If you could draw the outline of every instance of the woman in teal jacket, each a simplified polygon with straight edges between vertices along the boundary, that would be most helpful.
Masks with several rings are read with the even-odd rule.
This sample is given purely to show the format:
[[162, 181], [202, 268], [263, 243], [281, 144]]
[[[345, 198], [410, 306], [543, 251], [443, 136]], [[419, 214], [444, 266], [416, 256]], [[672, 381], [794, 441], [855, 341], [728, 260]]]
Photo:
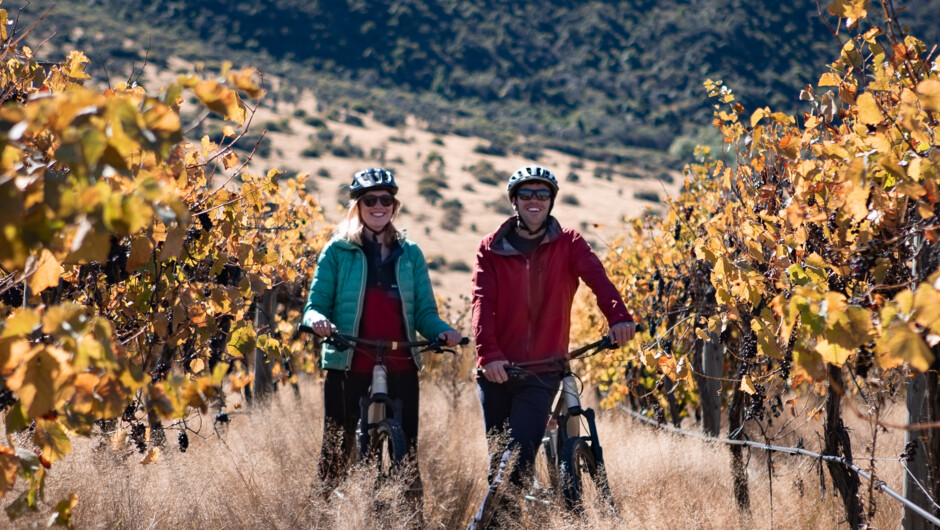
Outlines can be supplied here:
[[[415, 243], [405, 238], [391, 223], [401, 206], [395, 197], [398, 188], [392, 173], [379, 167], [356, 172], [349, 188], [351, 201], [346, 218], [337, 228], [333, 238], [321, 251], [305, 309], [302, 323], [324, 338], [335, 331], [365, 338], [394, 341], [416, 341], [418, 332], [425, 337], [439, 337], [451, 346], [459, 342], [462, 336], [439, 317], [424, 255]], [[322, 350], [321, 365], [326, 372], [324, 387], [325, 424], [318, 474], [329, 490], [333, 488], [354, 457], [360, 397], [368, 394], [375, 355], [368, 347], [357, 346], [354, 350], [339, 350], [325, 343]], [[416, 455], [419, 399], [417, 371], [423, 366], [419, 353], [404, 348], [385, 353], [390, 396], [402, 400], [402, 426], [414, 464], [412, 495], [420, 496], [420, 477], [417, 471]]]

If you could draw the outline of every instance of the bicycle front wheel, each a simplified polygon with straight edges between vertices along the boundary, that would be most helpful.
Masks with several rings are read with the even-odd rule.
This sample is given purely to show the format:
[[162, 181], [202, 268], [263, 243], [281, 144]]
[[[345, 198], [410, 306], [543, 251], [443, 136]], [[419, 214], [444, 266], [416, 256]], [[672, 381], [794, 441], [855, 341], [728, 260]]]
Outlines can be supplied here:
[[395, 419], [387, 418], [380, 421], [371, 431], [368, 457], [378, 466], [381, 474], [386, 475], [397, 469], [407, 455], [407, 446], [405, 436], [401, 426]]
[[563, 495], [568, 509], [575, 510], [581, 510], [587, 482], [591, 483], [599, 497], [612, 506], [606, 473], [602, 466], [598, 466], [588, 438], [581, 437], [566, 439], [562, 452], [560, 474]]

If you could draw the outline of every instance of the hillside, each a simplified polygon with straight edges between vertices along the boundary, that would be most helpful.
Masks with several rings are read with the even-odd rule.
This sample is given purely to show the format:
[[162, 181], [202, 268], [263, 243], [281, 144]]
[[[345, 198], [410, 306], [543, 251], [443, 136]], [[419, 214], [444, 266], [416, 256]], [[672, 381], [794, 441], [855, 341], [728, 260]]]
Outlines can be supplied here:
[[[75, 0], [58, 2], [46, 25], [58, 33], [49, 44], [74, 46], [97, 58], [88, 71], [104, 80], [106, 64], [112, 77], [127, 77], [132, 61], [139, 66], [149, 48], [149, 61], [160, 63], [172, 55], [213, 65], [225, 60], [254, 66], [288, 80], [275, 97], [295, 101], [305, 88], [315, 91], [322, 102], [336, 106], [365, 104], [382, 124], [399, 126], [409, 114], [417, 116], [436, 132], [484, 136], [524, 155], [525, 146], [514, 143], [516, 134], [579, 155], [629, 161], [617, 148], [637, 145], [686, 155], [694, 141], [715, 141], [709, 125], [711, 110], [701, 87], [706, 78], [722, 79], [748, 108], [767, 104], [792, 113], [799, 88], [818, 80], [820, 61], [838, 52], [839, 42], [830, 33], [814, 2], [768, 3], [758, 0], [704, 0], [693, 3], [677, 0], [622, 0], [615, 2], [540, 1], [388, 0], [381, 2], [268, 0], [253, 2], [162, 0]], [[934, 12], [938, 0], [896, 1], [901, 21], [928, 42], [937, 42], [938, 26], [910, 13]], [[25, 19], [37, 16], [52, 0], [31, 3]], [[679, 168], [682, 161], [666, 161]]]
[[[392, 128], [377, 122], [372, 116], [351, 111], [348, 115], [328, 117], [318, 112], [317, 100], [307, 93], [297, 104], [280, 103], [276, 108], [261, 108], [255, 118], [256, 128], [268, 130], [252, 165], [260, 170], [278, 166], [289, 176], [301, 172], [311, 174], [327, 219], [333, 222], [340, 220], [351, 174], [365, 167], [381, 165], [395, 171], [401, 190], [399, 196], [405, 208], [396, 224], [420, 244], [429, 260], [437, 294], [454, 299], [470, 293], [470, 271], [480, 239], [504, 221], [510, 213], [504, 181], [512, 171], [533, 160], [517, 155], [502, 155], [485, 152], [489, 146], [485, 139], [452, 135], [437, 135], [417, 126], [412, 118], [406, 126]], [[663, 213], [662, 196], [675, 194], [682, 180], [679, 173], [635, 166], [611, 165], [580, 159], [558, 151], [544, 150], [537, 162], [554, 170], [561, 182], [555, 214], [565, 225], [581, 230], [599, 253], [606, 251], [605, 242], [622, 231], [621, 219], [639, 216], [646, 210], [655, 215]]]

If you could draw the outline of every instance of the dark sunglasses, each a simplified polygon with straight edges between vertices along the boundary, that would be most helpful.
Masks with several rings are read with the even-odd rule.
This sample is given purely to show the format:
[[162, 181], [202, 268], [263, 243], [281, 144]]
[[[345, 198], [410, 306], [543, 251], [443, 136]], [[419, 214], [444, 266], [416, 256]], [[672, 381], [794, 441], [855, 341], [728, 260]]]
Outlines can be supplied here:
[[363, 196], [360, 200], [365, 206], [370, 207], [374, 207], [378, 201], [383, 206], [387, 207], [395, 204], [395, 199], [390, 195], [383, 195], [381, 196]]
[[551, 198], [551, 191], [542, 189], [537, 190], [527, 189], [521, 189], [516, 194], [517, 198], [523, 201], [529, 201], [534, 197], [543, 202], [549, 201]]

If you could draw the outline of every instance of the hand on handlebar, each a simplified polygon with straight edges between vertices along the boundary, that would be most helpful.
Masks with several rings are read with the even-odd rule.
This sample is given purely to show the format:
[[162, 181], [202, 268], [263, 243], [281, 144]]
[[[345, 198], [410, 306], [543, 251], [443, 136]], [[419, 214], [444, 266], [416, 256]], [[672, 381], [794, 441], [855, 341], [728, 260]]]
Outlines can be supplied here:
[[322, 319], [311, 324], [310, 328], [311, 328], [313, 332], [322, 337], [327, 337], [333, 334], [336, 330], [335, 326], [327, 319]]
[[460, 333], [454, 330], [449, 330], [439, 334], [437, 338], [444, 342], [448, 347], [457, 345], [463, 338]]
[[631, 321], [629, 322], [622, 322], [611, 326], [609, 333], [609, 337], [612, 343], [621, 347], [634, 338], [636, 330], [636, 323]]
[[483, 366], [483, 375], [488, 381], [499, 384], [507, 382], [509, 378], [505, 367], [509, 364], [507, 360], [495, 360]]

